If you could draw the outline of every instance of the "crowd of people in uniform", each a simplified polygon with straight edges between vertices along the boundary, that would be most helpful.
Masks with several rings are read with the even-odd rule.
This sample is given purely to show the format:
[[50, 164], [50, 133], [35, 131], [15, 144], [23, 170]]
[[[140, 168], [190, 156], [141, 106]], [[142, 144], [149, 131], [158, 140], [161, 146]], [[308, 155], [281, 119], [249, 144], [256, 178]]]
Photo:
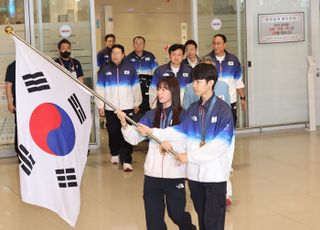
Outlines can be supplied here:
[[[99, 100], [95, 100], [100, 116], [106, 118], [106, 123], [109, 139], [109, 146], [112, 164], [119, 164], [125, 172], [132, 172], [132, 145], [136, 145], [143, 140], [148, 140], [148, 149], [144, 165], [144, 180], [143, 195], [147, 230], [167, 229], [164, 219], [165, 207], [167, 208], [168, 215], [180, 229], [196, 229], [192, 222], [190, 213], [185, 210], [186, 204], [186, 196], [185, 183], [187, 179], [191, 197], [198, 217], [198, 225], [200, 230], [217, 230], [224, 229], [224, 224], [226, 208], [231, 205], [232, 189], [230, 179], [235, 142], [235, 135], [234, 131], [237, 121], [237, 99], [239, 94], [243, 110], [246, 106], [246, 101], [241, 66], [237, 57], [226, 50], [227, 39], [224, 34], [215, 34], [212, 41], [212, 50], [202, 60], [197, 53], [197, 43], [193, 40], [189, 40], [184, 44], [172, 44], [168, 50], [169, 62], [159, 66], [154, 54], [145, 50], [146, 39], [140, 35], [133, 38], [133, 51], [126, 56], [124, 47], [120, 44], [116, 44], [116, 36], [108, 33], [105, 37], [105, 46], [97, 55], [97, 63], [99, 68], [96, 86], [96, 92], [117, 107], [117, 112]], [[55, 61], [68, 70], [83, 83], [83, 72], [79, 61], [71, 57], [71, 44], [67, 39], [63, 39], [57, 44], [60, 55]], [[15, 113], [14, 88], [15, 62], [8, 66], [5, 80], [7, 84], [6, 89], [9, 111]], [[126, 117], [140, 117], [137, 128], [131, 125], [126, 121]], [[152, 134], [162, 140], [160, 145], [147, 135]], [[176, 155], [170, 153], [171, 148], [175, 150]]]
[[[169, 216], [180, 229], [197, 229], [192, 223], [190, 214], [185, 210], [186, 200], [185, 182], [187, 178], [192, 201], [198, 216], [198, 225], [200, 229], [224, 229], [224, 223], [226, 207], [231, 205], [231, 199], [232, 191], [230, 179], [235, 142], [234, 137], [234, 130], [237, 120], [237, 91], [240, 97], [242, 110], [246, 107], [241, 65], [237, 57], [226, 50], [227, 37], [222, 34], [214, 35], [212, 43], [212, 50], [201, 60], [197, 54], [197, 43], [193, 40], [189, 40], [184, 44], [172, 44], [168, 49], [169, 62], [159, 66], [154, 55], [151, 52], [144, 50], [146, 39], [140, 35], [133, 38], [133, 51], [126, 56], [122, 45], [115, 44], [115, 36], [110, 34], [105, 37], [106, 47], [97, 54], [99, 69], [96, 87], [97, 93], [116, 106], [119, 110], [115, 111], [101, 102], [96, 102], [101, 116], [106, 116], [110, 150], [112, 164], [121, 164], [125, 172], [132, 172], [132, 146], [148, 138], [148, 134], [153, 134], [161, 140], [161, 145], [151, 138], [149, 144], [144, 166], [144, 183], [143, 194], [147, 229], [167, 229], [164, 220], [165, 206]], [[141, 111], [143, 115], [136, 128], [126, 122], [126, 116], [132, 117]], [[149, 80], [147, 93], [141, 91], [146, 91], [140, 83], [147, 79]], [[172, 148], [179, 154], [175, 155], [168, 152]]]

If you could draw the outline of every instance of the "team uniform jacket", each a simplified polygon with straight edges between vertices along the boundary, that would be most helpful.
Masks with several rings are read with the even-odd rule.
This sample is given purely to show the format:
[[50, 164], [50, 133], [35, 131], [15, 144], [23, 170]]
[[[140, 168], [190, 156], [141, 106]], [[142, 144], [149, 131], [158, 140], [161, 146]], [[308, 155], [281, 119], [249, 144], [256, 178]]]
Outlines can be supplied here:
[[[153, 128], [153, 134], [159, 138], [175, 142], [180, 141], [180, 147], [186, 147], [183, 152], [187, 152], [188, 157], [187, 170], [187, 178], [194, 181], [201, 182], [225, 182], [229, 177], [234, 150], [234, 140], [233, 117], [229, 106], [222, 100], [216, 97], [216, 101], [213, 107], [210, 117], [210, 121], [207, 125], [205, 145], [200, 148], [201, 134], [199, 126], [199, 108], [201, 100], [198, 101], [191, 104], [183, 121], [179, 125], [162, 129]], [[205, 109], [207, 112], [210, 102], [214, 96], [205, 103]], [[177, 147], [173, 145], [174, 150]]]
[[[173, 72], [170, 65], [170, 61], [169, 63], [159, 66], [154, 72], [153, 78], [150, 85], [149, 92], [149, 102], [151, 106], [149, 107], [154, 108], [154, 103], [156, 96], [157, 89], [157, 85], [159, 81], [162, 77], [171, 76], [172, 76]], [[181, 63], [180, 68], [176, 75], [180, 85], [180, 95], [181, 101], [183, 100], [184, 90], [187, 84], [191, 82], [191, 80], [192, 82], [191, 75], [192, 68], [187, 65]]]
[[124, 60], [130, 63], [134, 66], [136, 70], [138, 75], [143, 74], [152, 76], [154, 71], [158, 66], [158, 65], [157, 61], [155, 57], [152, 53], [147, 51], [143, 51], [143, 54], [140, 58], [133, 50]]
[[107, 63], [111, 62], [111, 48], [107, 47], [104, 48], [98, 52], [97, 57], [97, 63], [98, 67], [100, 67], [104, 64], [109, 64]]
[[[187, 65], [191, 67], [192, 67], [190, 63], [189, 62], [188, 58], [184, 58], [186, 59], [183, 59], [182, 63]], [[197, 57], [196, 60], [197, 58], [196, 65], [200, 63], [200, 59], [197, 55]]]
[[[142, 97], [140, 85], [138, 77], [136, 71], [132, 65], [123, 61], [118, 66], [111, 62], [107, 65], [103, 66], [98, 73], [98, 79], [96, 85], [96, 92], [111, 103], [121, 110], [125, 110], [132, 109], [136, 106], [140, 105], [142, 101]], [[103, 102], [97, 99], [96, 103], [99, 108], [103, 108]], [[110, 111], [114, 110], [110, 107], [105, 104], [105, 109]]]
[[[215, 93], [217, 97], [218, 97], [224, 101], [230, 106], [229, 88], [227, 84], [227, 83], [218, 80], [215, 85], [214, 90]], [[197, 101], [201, 98], [199, 96], [195, 95], [193, 88], [193, 83], [189, 83], [186, 87], [182, 104], [182, 108], [186, 109], [187, 110], [192, 103]]]
[[[150, 139], [148, 151], [145, 161], [144, 167], [144, 171], [145, 175], [158, 178], [186, 178], [186, 164], [179, 164], [171, 153], [164, 155], [160, 153], [159, 144], [154, 141]], [[133, 145], [137, 144], [147, 137], [142, 136], [137, 132], [135, 127], [129, 125], [125, 128], [122, 128], [122, 132], [124, 137], [127, 142]], [[154, 109], [147, 112], [141, 119], [139, 123], [143, 124], [149, 127], [153, 127], [153, 123], [155, 115], [155, 109]], [[180, 119], [182, 119], [186, 111], [182, 110], [180, 115]], [[170, 108], [166, 109], [167, 118], [168, 120], [168, 115], [171, 110], [171, 106]], [[170, 121], [166, 121], [167, 126], [171, 125], [172, 119]]]
[[216, 58], [215, 53], [211, 52], [207, 55], [210, 56], [215, 63], [216, 66], [219, 73], [219, 80], [226, 82], [228, 84], [229, 88], [230, 99], [231, 103], [233, 103], [237, 101], [237, 94], [236, 90], [240, 88], [244, 88], [244, 84], [242, 80], [242, 70], [241, 65], [237, 57], [234, 55], [225, 51], [225, 56], [224, 60], [220, 63]]

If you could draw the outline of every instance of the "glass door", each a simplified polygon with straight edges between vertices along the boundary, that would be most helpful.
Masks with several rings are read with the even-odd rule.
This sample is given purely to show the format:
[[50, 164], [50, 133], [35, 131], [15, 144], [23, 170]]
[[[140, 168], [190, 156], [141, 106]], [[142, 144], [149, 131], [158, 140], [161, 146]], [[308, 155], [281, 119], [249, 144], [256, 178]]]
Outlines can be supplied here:
[[[245, 1], [243, 0], [198, 0], [193, 2], [193, 11], [198, 13], [193, 15], [195, 39], [198, 40], [199, 46], [199, 55], [202, 57], [212, 51], [212, 39], [215, 34], [224, 34], [227, 38], [227, 51], [237, 56], [242, 66], [243, 74], [243, 80], [246, 85], [246, 70], [247, 64], [246, 57], [246, 42]], [[247, 122], [247, 110], [241, 111], [241, 107], [238, 99], [238, 128], [246, 127]]]
[[[80, 61], [84, 72], [85, 84], [92, 88], [96, 70], [93, 64], [95, 59], [92, 43], [95, 43], [95, 39], [91, 36], [94, 29], [91, 18], [94, 11], [90, 8], [95, 5], [93, 0], [10, 0], [8, 1], [0, 0], [0, 36], [1, 42], [0, 65], [1, 77], [0, 90], [1, 95], [0, 108], [0, 157], [6, 156], [15, 155], [13, 148], [14, 138], [14, 116], [8, 111], [5, 90], [5, 74], [7, 65], [13, 61], [15, 57], [15, 50], [13, 42], [7, 34], [5, 34], [4, 29], [9, 24], [13, 26], [15, 33], [24, 39], [37, 49], [52, 58], [58, 58], [57, 43], [64, 38], [68, 39], [72, 45], [72, 56]], [[93, 129], [91, 133], [91, 144], [99, 144], [99, 138], [96, 138], [98, 130], [95, 124], [100, 124], [93, 119]], [[92, 114], [95, 119], [95, 107], [92, 103]]]
[[[34, 24], [33, 28], [34, 34], [34, 47], [54, 59], [58, 58], [59, 54], [57, 46], [60, 40], [65, 39], [70, 40], [72, 48], [71, 52], [71, 56], [79, 61], [82, 67], [84, 75], [84, 81], [86, 85], [93, 89], [94, 78], [95, 72], [92, 59], [91, 25], [90, 14], [90, 4], [94, 1], [86, 0], [33, 0], [34, 13]], [[91, 133], [91, 142], [95, 144], [96, 140], [95, 126], [93, 123], [93, 129]], [[92, 115], [95, 116], [95, 106], [93, 102], [92, 107]]]
[[10, 0], [8, 1], [0, 0], [0, 39], [1, 43], [0, 62], [0, 93], [1, 97], [0, 104], [0, 157], [16, 155], [13, 150], [14, 136], [14, 115], [8, 111], [5, 87], [6, 87], [5, 80], [6, 69], [9, 64], [15, 59], [15, 51], [14, 44], [9, 35], [4, 32], [5, 27], [8, 25], [12, 25], [14, 29], [15, 33], [24, 38], [25, 38], [25, 9], [23, 0], [15, 0], [17, 1]]

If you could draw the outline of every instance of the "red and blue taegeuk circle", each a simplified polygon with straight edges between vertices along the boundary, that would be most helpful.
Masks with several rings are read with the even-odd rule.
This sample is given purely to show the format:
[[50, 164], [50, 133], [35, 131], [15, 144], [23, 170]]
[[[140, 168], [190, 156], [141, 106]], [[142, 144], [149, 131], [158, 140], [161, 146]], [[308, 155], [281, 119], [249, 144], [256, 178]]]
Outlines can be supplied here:
[[69, 154], [73, 149], [75, 144], [75, 130], [72, 121], [69, 116], [62, 108], [55, 104], [51, 103], [43, 103], [36, 107], [32, 113], [30, 119], [29, 126], [32, 138], [37, 145], [44, 151], [49, 154], [56, 156], [65, 156]]

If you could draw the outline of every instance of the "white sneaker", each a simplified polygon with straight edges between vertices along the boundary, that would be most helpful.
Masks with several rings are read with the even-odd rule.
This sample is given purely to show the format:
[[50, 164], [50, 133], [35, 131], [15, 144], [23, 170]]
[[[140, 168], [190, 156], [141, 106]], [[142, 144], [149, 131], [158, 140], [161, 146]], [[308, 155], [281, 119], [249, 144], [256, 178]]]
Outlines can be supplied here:
[[111, 163], [114, 164], [119, 164], [119, 155], [115, 156], [112, 156], [111, 159]]
[[123, 169], [125, 172], [129, 172], [133, 171], [132, 165], [129, 163], [123, 163]]

